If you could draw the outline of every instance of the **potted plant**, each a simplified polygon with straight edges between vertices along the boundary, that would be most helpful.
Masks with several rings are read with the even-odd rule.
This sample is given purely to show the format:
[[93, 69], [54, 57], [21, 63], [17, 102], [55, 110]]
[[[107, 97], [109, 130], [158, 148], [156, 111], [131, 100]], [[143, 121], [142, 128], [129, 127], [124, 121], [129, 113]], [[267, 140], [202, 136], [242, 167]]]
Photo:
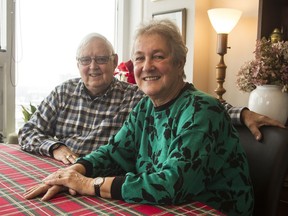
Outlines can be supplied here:
[[38, 108], [30, 103], [29, 107], [25, 107], [22, 105], [21, 104], [22, 109], [23, 119], [25, 123], [30, 120], [31, 117], [37, 109]]
[[256, 58], [245, 63], [240, 69], [237, 75], [237, 87], [242, 91], [246, 92], [250, 92], [258, 86], [270, 84], [271, 85], [278, 85], [282, 87], [282, 91], [286, 91], [287, 93], [288, 87], [288, 41], [280, 41], [273, 43], [265, 38], [256, 41], [256, 48], [254, 52]]
[[256, 47], [254, 52], [255, 58], [245, 63], [240, 69], [237, 75], [237, 79], [236, 83], [240, 91], [251, 92], [249, 97], [248, 108], [253, 111], [263, 114], [280, 121], [285, 124], [288, 114], [288, 93], [287, 95], [288, 87], [288, 41], [277, 41], [273, 43], [265, 38], [260, 39], [256, 41]]
[[[37, 109], [37, 107], [33, 105], [30, 102], [29, 107], [24, 107], [26, 106], [21, 105], [23, 117], [23, 119], [25, 123], [29, 121], [32, 116]], [[14, 133], [10, 133], [8, 136], [7, 141], [8, 145], [9, 143], [12, 144], [18, 144], [18, 135], [15, 131]]]

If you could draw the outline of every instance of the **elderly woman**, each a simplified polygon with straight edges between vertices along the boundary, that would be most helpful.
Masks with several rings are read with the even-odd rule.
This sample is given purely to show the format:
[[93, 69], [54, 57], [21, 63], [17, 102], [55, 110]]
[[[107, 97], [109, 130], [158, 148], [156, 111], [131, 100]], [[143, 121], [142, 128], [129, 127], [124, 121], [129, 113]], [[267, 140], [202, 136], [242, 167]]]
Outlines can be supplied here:
[[42, 200], [47, 200], [51, 198], [57, 193], [67, 188], [72, 195], [78, 193], [83, 195], [100, 196], [104, 198], [120, 199], [129, 202], [167, 205], [186, 203], [195, 200], [205, 203], [225, 213], [235, 215], [248, 215], [252, 213], [253, 207], [253, 191], [250, 180], [247, 160], [244, 152], [240, 145], [236, 131], [231, 124], [229, 116], [219, 101], [212, 97], [198, 90], [191, 84], [184, 82], [184, 68], [187, 50], [178, 29], [173, 22], [166, 20], [158, 21], [154, 20], [138, 29], [132, 51], [132, 56], [137, 84], [146, 95], [133, 110], [119, 132], [111, 137], [108, 144], [77, 160], [75, 164], [65, 169], [60, 170], [48, 176], [42, 183], [27, 190], [24, 196], [29, 199], [44, 193]]

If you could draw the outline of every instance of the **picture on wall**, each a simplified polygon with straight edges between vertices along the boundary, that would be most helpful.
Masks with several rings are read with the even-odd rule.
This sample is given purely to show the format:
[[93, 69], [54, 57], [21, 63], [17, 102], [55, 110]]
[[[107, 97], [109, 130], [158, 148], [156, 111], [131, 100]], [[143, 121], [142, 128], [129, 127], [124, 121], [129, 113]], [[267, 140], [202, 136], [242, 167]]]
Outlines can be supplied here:
[[155, 19], [170, 19], [176, 23], [179, 28], [183, 38], [183, 39], [186, 44], [186, 8], [181, 9], [162, 12], [152, 14], [152, 18]]

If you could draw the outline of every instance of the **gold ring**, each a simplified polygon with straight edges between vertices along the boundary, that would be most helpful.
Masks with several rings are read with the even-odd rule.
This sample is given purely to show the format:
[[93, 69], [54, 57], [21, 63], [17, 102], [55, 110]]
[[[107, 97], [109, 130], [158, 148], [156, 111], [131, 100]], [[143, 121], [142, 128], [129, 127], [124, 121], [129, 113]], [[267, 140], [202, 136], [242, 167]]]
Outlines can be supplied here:
[[60, 173], [58, 176], [59, 180], [61, 177]]
[[67, 154], [66, 159], [68, 159], [73, 155], [68, 155]]

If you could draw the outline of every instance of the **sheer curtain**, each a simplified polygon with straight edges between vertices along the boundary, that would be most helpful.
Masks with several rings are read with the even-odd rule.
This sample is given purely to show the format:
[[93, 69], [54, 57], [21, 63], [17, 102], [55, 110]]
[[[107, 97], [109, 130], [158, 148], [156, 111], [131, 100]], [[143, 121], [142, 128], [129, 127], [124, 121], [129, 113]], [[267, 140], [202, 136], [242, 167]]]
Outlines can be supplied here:
[[37, 106], [50, 92], [55, 86], [70, 78], [79, 77], [79, 73], [76, 64], [75, 55], [77, 47], [81, 39], [87, 34], [91, 32], [99, 32], [105, 36], [114, 44], [116, 34], [115, 29], [116, 24], [117, 0], [26, 0], [16, 1], [16, 54], [15, 58], [16, 78], [15, 84], [16, 90], [16, 132], [23, 124], [23, 117], [21, 109], [21, 105], [28, 106], [30, 103]]

